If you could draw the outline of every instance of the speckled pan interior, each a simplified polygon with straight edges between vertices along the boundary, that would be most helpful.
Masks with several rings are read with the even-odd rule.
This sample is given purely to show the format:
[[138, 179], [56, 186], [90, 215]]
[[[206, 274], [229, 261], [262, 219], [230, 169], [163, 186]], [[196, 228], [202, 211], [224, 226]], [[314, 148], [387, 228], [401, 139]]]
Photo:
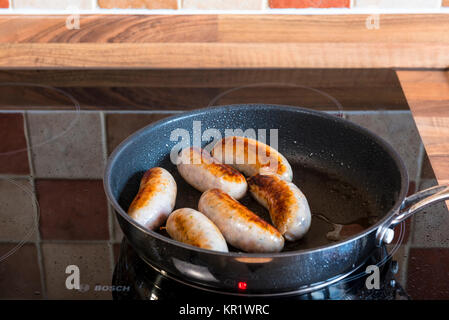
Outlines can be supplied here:
[[[324, 113], [299, 108], [264, 105], [237, 105], [205, 109], [178, 115], [161, 121], [142, 129], [120, 145], [111, 157], [107, 174], [112, 194], [125, 213], [138, 190], [140, 180], [144, 172], [152, 167], [161, 166], [173, 174], [178, 186], [176, 208], [186, 207], [197, 208], [199, 198], [201, 193], [187, 184], [178, 173], [175, 165], [171, 163], [169, 155], [171, 150], [180, 140], [175, 131], [183, 128], [188, 131], [192, 144], [194, 129], [194, 120], [201, 124], [200, 133], [207, 133], [207, 129], [218, 129], [224, 137], [226, 129], [259, 130], [266, 129], [266, 141], [270, 143], [270, 129], [278, 129], [278, 149], [288, 160], [293, 168], [294, 182], [306, 195], [313, 214], [312, 227], [305, 238], [297, 242], [286, 244], [284, 251], [290, 251], [316, 247], [329, 244], [326, 233], [332, 229], [332, 225], [317, 217], [322, 216], [335, 223], [344, 224], [358, 223], [366, 228], [384, 217], [399, 199], [406, 174], [396, 157], [381, 139], [359, 127], [341, 119]], [[240, 201], [268, 221], [270, 221], [267, 211], [257, 204], [248, 194]], [[212, 138], [201, 142], [203, 147], [209, 144]]]

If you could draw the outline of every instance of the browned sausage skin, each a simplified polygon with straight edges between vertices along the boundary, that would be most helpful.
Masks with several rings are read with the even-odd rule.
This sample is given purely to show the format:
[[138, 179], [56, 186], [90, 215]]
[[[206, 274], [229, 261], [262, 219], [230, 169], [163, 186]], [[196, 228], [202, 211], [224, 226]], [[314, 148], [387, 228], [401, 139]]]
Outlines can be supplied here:
[[273, 148], [259, 141], [245, 137], [237, 136], [229, 136], [216, 143], [212, 150], [212, 155], [221, 162], [229, 165], [242, 172], [247, 176], [251, 176], [258, 173], [271, 174], [277, 174], [287, 181], [292, 181], [293, 175], [291, 167], [286, 158]]
[[281, 234], [272, 226], [229, 195], [218, 189], [212, 189], [203, 193], [199, 202], [199, 211], [203, 213], [217, 225], [228, 243], [235, 247], [243, 250], [247, 252], [280, 252], [283, 248], [284, 240]]
[[151, 230], [154, 230], [165, 222], [168, 216], [172, 211], [175, 205], [177, 189], [176, 182], [170, 173], [166, 170], [160, 167], [156, 167], [148, 170], [141, 179], [139, 191], [132, 202], [128, 210], [128, 214], [139, 223]]
[[228, 248], [225, 239], [215, 224], [202, 213], [190, 208], [183, 208], [174, 211], [167, 220], [166, 229], [171, 238], [175, 240], [195, 246], [200, 248], [223, 252], [228, 252]]
[[296, 185], [283, 179], [276, 175], [265, 175], [257, 174], [248, 179], [249, 190], [253, 197], [262, 205], [269, 210], [271, 219], [273, 223], [285, 238], [290, 241], [294, 241], [303, 237], [310, 227], [311, 221], [311, 212], [306, 198]]
[[177, 167], [180, 174], [188, 183], [201, 192], [214, 188], [219, 188], [237, 199], [243, 198], [247, 190], [247, 183], [245, 177], [238, 171], [230, 166], [221, 163], [216, 159], [202, 149], [193, 147], [182, 150], [180, 154], [179, 163]]

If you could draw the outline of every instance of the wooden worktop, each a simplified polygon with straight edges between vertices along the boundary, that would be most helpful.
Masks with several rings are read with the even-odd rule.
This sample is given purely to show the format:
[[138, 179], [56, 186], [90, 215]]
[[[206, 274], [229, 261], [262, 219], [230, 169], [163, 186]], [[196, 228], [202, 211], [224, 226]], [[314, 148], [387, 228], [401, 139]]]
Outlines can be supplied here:
[[449, 183], [449, 71], [398, 71], [397, 73], [417, 125], [431, 163], [439, 183]]
[[442, 14], [379, 15], [379, 29], [366, 28], [370, 15], [168, 15], [80, 15], [80, 28], [71, 30], [66, 27], [66, 21], [71, 16], [30, 16], [0, 15], [0, 67], [5, 68], [166, 68], [391, 68], [445, 68], [449, 66], [449, 16]]

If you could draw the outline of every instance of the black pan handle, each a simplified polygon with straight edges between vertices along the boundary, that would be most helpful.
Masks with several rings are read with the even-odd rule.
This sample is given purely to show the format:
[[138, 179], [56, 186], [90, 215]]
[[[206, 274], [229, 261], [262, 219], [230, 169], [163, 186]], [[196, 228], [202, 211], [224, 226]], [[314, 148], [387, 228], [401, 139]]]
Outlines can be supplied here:
[[446, 200], [449, 200], [449, 184], [445, 184], [443, 185], [435, 186], [411, 195], [405, 199], [398, 214], [394, 216], [392, 220], [390, 220], [389, 224], [383, 226], [379, 228], [376, 236], [378, 245], [385, 243], [389, 243], [393, 240], [394, 234], [393, 228], [407, 219], [416, 213], [433, 204], [439, 202]]

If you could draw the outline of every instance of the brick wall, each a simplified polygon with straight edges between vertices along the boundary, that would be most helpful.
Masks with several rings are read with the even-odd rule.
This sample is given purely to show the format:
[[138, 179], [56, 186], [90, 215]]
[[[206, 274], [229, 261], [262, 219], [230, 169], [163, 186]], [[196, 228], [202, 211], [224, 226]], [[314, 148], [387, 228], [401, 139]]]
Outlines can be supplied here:
[[251, 10], [266, 12], [275, 9], [335, 8], [358, 9], [376, 8], [385, 9], [436, 9], [442, 6], [449, 6], [449, 0], [247, 0], [243, 1], [239, 0], [0, 0], [0, 10], [9, 8], [8, 12], [16, 10], [47, 11], [56, 10], [77, 9], [83, 11], [90, 11], [100, 9], [105, 13], [112, 9], [126, 10], [135, 9], [145, 9], [154, 10], [158, 9], [179, 10]]

